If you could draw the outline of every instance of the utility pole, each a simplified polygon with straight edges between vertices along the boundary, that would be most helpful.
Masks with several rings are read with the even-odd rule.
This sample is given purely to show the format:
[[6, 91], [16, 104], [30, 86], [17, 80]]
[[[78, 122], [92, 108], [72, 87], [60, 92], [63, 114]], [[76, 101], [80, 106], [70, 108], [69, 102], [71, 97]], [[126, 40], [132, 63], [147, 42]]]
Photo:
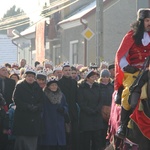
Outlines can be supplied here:
[[100, 58], [102, 57], [103, 51], [103, 0], [96, 0], [96, 62], [99, 67], [100, 63]]

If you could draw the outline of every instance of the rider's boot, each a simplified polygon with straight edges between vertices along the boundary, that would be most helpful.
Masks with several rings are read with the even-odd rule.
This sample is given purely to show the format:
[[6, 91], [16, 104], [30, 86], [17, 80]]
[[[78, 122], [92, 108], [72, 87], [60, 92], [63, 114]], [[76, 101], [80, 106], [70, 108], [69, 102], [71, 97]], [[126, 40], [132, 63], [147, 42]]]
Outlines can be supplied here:
[[125, 110], [122, 106], [121, 111], [121, 122], [119, 127], [118, 128], [117, 133], [116, 131], [116, 136], [123, 139], [124, 137], [125, 139], [126, 134], [126, 130], [129, 119], [130, 113], [130, 109], [129, 111]]

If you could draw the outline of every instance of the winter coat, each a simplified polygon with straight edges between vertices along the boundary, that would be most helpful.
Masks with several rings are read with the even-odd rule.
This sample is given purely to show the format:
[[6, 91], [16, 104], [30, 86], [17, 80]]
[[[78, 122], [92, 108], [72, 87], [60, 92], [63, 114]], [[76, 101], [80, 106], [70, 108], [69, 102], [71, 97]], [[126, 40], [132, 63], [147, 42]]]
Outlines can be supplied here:
[[7, 106], [9, 109], [9, 105], [13, 102], [12, 100], [12, 96], [15, 86], [16, 82], [14, 80], [7, 78], [4, 79], [4, 87], [2, 87], [2, 80], [0, 77], [0, 91], [3, 95], [4, 99], [6, 100]]
[[[65, 126], [64, 114], [68, 112], [68, 106], [66, 102], [65, 96], [64, 95], [60, 90], [56, 92], [52, 92], [50, 93], [50, 91], [46, 90], [45, 93], [47, 92], [48, 93], [45, 97], [43, 105], [44, 108], [42, 122], [43, 120], [45, 133], [39, 137], [39, 145], [48, 145], [46, 146], [55, 145], [66, 145], [66, 141]], [[60, 103], [55, 103], [55, 104], [50, 101], [50, 98], [54, 100], [58, 98], [60, 98]], [[63, 108], [64, 110], [64, 112], [60, 113], [58, 110], [59, 108]]]
[[91, 131], [98, 130], [103, 128], [103, 120], [101, 114], [102, 100], [100, 98], [100, 94], [99, 87], [98, 83], [93, 83], [92, 87], [90, 88], [89, 84], [86, 83], [86, 81], [84, 81], [79, 85], [78, 92], [78, 103], [80, 107], [80, 118], [79, 122], [80, 130], [83, 131]]
[[77, 102], [77, 81], [73, 79], [70, 77], [71, 78], [66, 78], [64, 75], [58, 82], [58, 84], [61, 90], [65, 96], [66, 98], [66, 100], [68, 104], [69, 114], [72, 121], [75, 120], [73, 121], [77, 120], [76, 121], [78, 120], [78, 110], [76, 102]]
[[[35, 81], [32, 85], [28, 84], [25, 80], [20, 82], [16, 85], [16, 87], [14, 91], [13, 98], [16, 105], [16, 108], [14, 116], [14, 135], [25, 136], [36, 136], [40, 135], [41, 131], [41, 116], [42, 106], [43, 96], [44, 94], [42, 90], [39, 85]], [[33, 109], [33, 107], [36, 107], [36, 109]]]
[[110, 106], [111, 106], [112, 99], [112, 95], [114, 91], [114, 87], [112, 83], [110, 82], [107, 84], [100, 83], [100, 97], [103, 102], [103, 105]]
[[[112, 100], [112, 95], [114, 91], [114, 88], [113, 83], [110, 82], [107, 84], [100, 83], [100, 98], [102, 101], [102, 106], [111, 106]], [[104, 119], [104, 122], [105, 126], [104, 126], [106, 130], [108, 127], [108, 121], [107, 123]]]

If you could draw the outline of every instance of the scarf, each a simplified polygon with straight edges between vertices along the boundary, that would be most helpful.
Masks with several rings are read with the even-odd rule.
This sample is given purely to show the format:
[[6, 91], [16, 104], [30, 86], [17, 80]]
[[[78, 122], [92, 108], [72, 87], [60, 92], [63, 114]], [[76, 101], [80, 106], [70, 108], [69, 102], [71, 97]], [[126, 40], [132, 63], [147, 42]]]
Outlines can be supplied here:
[[147, 46], [150, 42], [150, 37], [148, 33], [149, 32], [144, 32], [143, 38], [142, 41], [143, 46]]
[[62, 93], [59, 88], [56, 92], [54, 92], [50, 90], [46, 87], [44, 90], [45, 93], [49, 100], [52, 104], [60, 104], [61, 103]]

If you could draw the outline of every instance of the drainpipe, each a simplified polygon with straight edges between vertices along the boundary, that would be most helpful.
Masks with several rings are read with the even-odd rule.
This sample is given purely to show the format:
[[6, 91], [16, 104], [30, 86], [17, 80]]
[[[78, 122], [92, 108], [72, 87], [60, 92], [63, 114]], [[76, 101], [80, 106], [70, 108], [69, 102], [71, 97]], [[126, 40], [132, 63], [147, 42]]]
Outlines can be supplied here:
[[[84, 66], [87, 66], [87, 41], [84, 37]], [[80, 22], [83, 24], [84, 28], [84, 31], [87, 27], [87, 24], [83, 22], [83, 19], [82, 21], [83, 18], [80, 18]]]
[[14, 40], [11, 40], [14, 45], [17, 46], [17, 61], [19, 61], [18, 50], [19, 47], [21, 49], [18, 44], [15, 43]]

